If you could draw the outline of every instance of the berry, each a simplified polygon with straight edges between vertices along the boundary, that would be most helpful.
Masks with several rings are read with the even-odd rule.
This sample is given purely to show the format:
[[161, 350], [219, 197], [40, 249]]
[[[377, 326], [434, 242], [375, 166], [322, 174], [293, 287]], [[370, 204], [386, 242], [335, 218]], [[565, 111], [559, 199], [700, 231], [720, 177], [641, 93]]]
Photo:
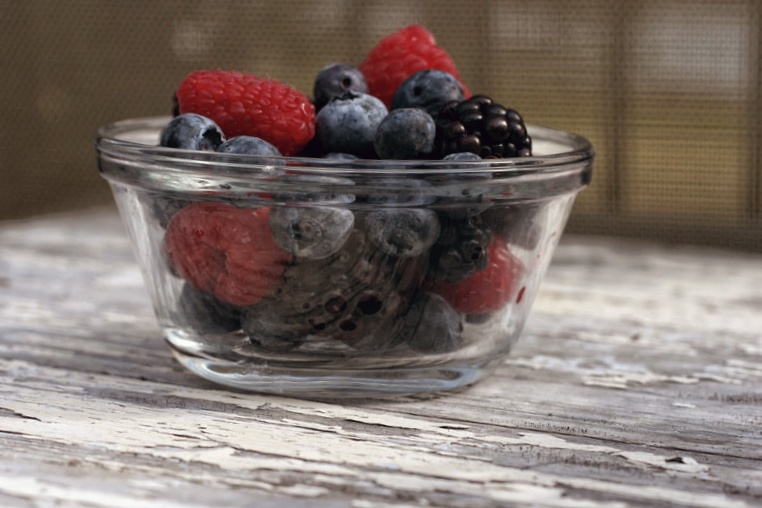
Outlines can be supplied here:
[[274, 145], [283, 155], [290, 156], [296, 154], [313, 138], [315, 130], [315, 108], [304, 94], [280, 82], [234, 71], [208, 70], [193, 72], [184, 79], [176, 91], [177, 104], [180, 113], [195, 113], [208, 117], [217, 123], [228, 138], [243, 135], [260, 137]]
[[[474, 162], [483, 160], [481, 156], [475, 153], [471, 152], [454, 152], [456, 153], [451, 153], [442, 158], [443, 161], [464, 162]], [[456, 165], [451, 165], [452, 168], [456, 169], [460, 166]]]
[[[258, 313], [257, 323], [276, 331], [274, 335], [293, 342], [308, 335], [321, 337], [359, 349], [378, 349], [387, 347], [396, 334], [401, 313], [407, 308], [409, 296], [420, 284], [423, 258], [399, 258], [386, 255], [370, 242], [356, 227], [340, 250], [323, 259], [298, 259], [285, 270], [283, 284], [271, 295], [250, 310], [256, 313], [261, 306], [268, 306], [271, 310]], [[271, 318], [265, 316], [269, 311]]]
[[326, 66], [319, 72], [315, 80], [313, 88], [314, 103], [315, 107], [318, 111], [333, 98], [340, 96], [349, 91], [360, 93], [368, 93], [368, 87], [364, 76], [357, 68], [346, 64], [337, 63]]
[[306, 331], [300, 319], [284, 315], [282, 304], [277, 300], [270, 297], [265, 297], [259, 303], [244, 310], [241, 320], [241, 328], [255, 346], [270, 352], [288, 352], [300, 346], [302, 342]]
[[[375, 96], [382, 100], [387, 108], [391, 107], [393, 96], [400, 85], [409, 77], [419, 71], [429, 69], [438, 69], [449, 73], [459, 80], [460, 78], [453, 61], [446, 51], [437, 45], [434, 36], [422, 26], [416, 25], [410, 25], [382, 39], [369, 53], [359, 67], [367, 82], [370, 94]], [[461, 83], [465, 97], [469, 96], [467, 89]]]
[[174, 117], [162, 131], [160, 138], [160, 146], [171, 148], [194, 150], [214, 151], [225, 141], [225, 136], [220, 128], [213, 120], [197, 114], [189, 113]]
[[459, 348], [463, 342], [462, 334], [463, 330], [462, 316], [454, 310], [444, 298], [439, 295], [428, 292], [423, 292], [418, 294], [402, 320], [403, 325], [400, 334], [401, 339], [413, 350], [426, 353], [445, 353], [453, 351]]
[[493, 239], [492, 233], [483, 223], [479, 215], [462, 218], [454, 218], [444, 214], [440, 214], [441, 231], [438, 238], [431, 250], [429, 264], [429, 277], [453, 283], [464, 279], [474, 272], [485, 269], [488, 262], [488, 248]]
[[487, 96], [477, 95], [460, 102], [451, 102], [445, 105], [439, 113], [436, 122], [437, 128], [435, 154], [440, 158], [455, 152], [473, 152], [484, 158], [498, 158], [531, 156], [531, 140], [521, 115], [517, 112], [494, 102]]
[[400, 257], [407, 257], [418, 256], [427, 251], [438, 238], [440, 227], [436, 212], [424, 209], [395, 208], [370, 211], [365, 217], [364, 224], [368, 237], [379, 249], [385, 253]]
[[519, 287], [524, 271], [523, 263], [511, 253], [505, 241], [497, 236], [489, 248], [489, 262], [484, 269], [473, 273], [460, 282], [451, 283], [442, 281], [437, 281], [432, 284], [431, 291], [440, 295], [457, 311], [468, 314], [483, 314], [501, 309], [517, 294], [521, 291]]
[[183, 287], [175, 308], [176, 320], [184, 326], [188, 326], [198, 333], [225, 333], [241, 329], [241, 309], [221, 301], [209, 294], [195, 289], [192, 285], [185, 283]]
[[474, 216], [493, 206], [493, 202], [489, 197], [494, 191], [494, 186], [490, 184], [492, 173], [485, 171], [472, 171], [476, 167], [472, 163], [484, 160], [478, 155], [471, 152], [459, 152], [449, 154], [442, 159], [443, 167], [449, 169], [459, 169], [459, 172], [445, 172], [428, 178], [429, 181], [437, 185], [440, 190], [437, 205], [438, 211], [454, 219], [463, 219]]
[[402, 108], [421, 108], [434, 118], [444, 105], [452, 101], [460, 102], [465, 99], [462, 86], [455, 77], [446, 72], [434, 69], [427, 69], [416, 73], [405, 80], [399, 87], [394, 94], [390, 109], [394, 110]]
[[218, 147], [217, 151], [221, 153], [229, 153], [255, 155], [282, 156], [281, 152], [274, 146], [270, 143], [260, 138], [252, 136], [247, 136], [243, 135], [234, 137], [227, 140]]
[[170, 219], [178, 212], [188, 205], [190, 201], [163, 194], [158, 193], [148, 193], [144, 195], [151, 213], [161, 228], [165, 229]]
[[433, 118], [427, 113], [421, 109], [415, 108], [404, 108], [391, 111], [380, 123], [375, 134], [374, 143], [375, 150], [378, 156], [383, 159], [416, 159], [425, 157], [433, 150], [436, 128]]
[[164, 239], [164, 251], [172, 269], [196, 289], [207, 292], [224, 302], [239, 306], [252, 305], [277, 288], [282, 281], [283, 272], [291, 259], [290, 255], [279, 248], [272, 238], [268, 224], [270, 208], [248, 209], [239, 209], [227, 204], [211, 202], [196, 202], [176, 213], [169, 222]]
[[341, 152], [348, 153], [362, 157], [373, 157], [375, 153], [373, 143], [377, 128], [388, 112], [386, 106], [379, 100], [371, 95], [352, 92], [348, 92], [333, 99], [321, 109], [317, 116], [316, 135], [322, 147], [325, 152]]
[[483, 216], [486, 224], [509, 244], [527, 249], [535, 249], [541, 240], [543, 227], [547, 222], [545, 215], [547, 208], [540, 202], [530, 202], [507, 206], [496, 206], [485, 212]]
[[278, 206], [271, 210], [269, 220], [270, 229], [276, 244], [284, 250], [293, 254], [298, 258], [309, 259], [321, 259], [333, 254], [341, 248], [351, 232], [354, 222], [354, 214], [346, 208], [316, 207]]

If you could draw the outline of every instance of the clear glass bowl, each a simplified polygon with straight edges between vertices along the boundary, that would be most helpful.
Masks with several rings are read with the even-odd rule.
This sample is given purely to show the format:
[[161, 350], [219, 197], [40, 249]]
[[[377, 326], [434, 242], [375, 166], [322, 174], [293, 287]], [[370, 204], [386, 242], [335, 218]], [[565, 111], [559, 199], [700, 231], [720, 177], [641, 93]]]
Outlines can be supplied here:
[[591, 180], [593, 152], [590, 142], [576, 135], [529, 125], [535, 157], [472, 162], [347, 160], [262, 157], [158, 148], [158, 138], [169, 117], [120, 121], [100, 129], [96, 142], [100, 174], [108, 180], [129, 235], [163, 333], [179, 362], [191, 371], [214, 382], [239, 389], [312, 398], [371, 397], [449, 390], [468, 385], [488, 375], [508, 354], [520, 334], [576, 196]]

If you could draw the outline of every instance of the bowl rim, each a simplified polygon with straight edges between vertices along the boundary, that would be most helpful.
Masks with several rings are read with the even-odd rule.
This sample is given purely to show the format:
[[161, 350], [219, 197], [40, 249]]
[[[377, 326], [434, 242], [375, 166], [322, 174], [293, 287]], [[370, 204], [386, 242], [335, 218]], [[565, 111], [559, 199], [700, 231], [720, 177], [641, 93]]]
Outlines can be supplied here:
[[153, 131], [158, 135], [171, 118], [170, 116], [156, 116], [121, 120], [100, 127], [96, 133], [95, 144], [99, 157], [106, 155], [114, 157], [135, 157], [149, 160], [154, 164], [164, 164], [182, 167], [192, 166], [208, 170], [224, 166], [226, 172], [234, 171], [239, 176], [266, 166], [281, 166], [304, 173], [362, 176], [382, 175], [393, 176], [416, 174], [439, 174], [498, 173], [503, 177], [542, 173], [564, 173], [573, 168], [584, 167], [586, 172], [591, 172], [595, 153], [591, 142], [579, 134], [527, 123], [527, 130], [533, 138], [563, 146], [569, 149], [553, 153], [523, 157], [470, 161], [362, 159], [346, 160], [296, 156], [262, 156], [169, 148], [137, 142], [126, 139], [130, 133]]

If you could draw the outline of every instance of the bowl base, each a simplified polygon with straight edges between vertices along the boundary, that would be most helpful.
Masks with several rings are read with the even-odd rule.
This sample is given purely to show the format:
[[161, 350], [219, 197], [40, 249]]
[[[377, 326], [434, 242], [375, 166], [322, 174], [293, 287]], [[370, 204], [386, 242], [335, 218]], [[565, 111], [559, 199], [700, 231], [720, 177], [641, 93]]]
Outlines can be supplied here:
[[475, 383], [491, 374], [500, 362], [493, 360], [482, 364], [453, 366], [447, 365], [419, 367], [404, 367], [354, 370], [350, 369], [331, 369], [299, 368], [292, 365], [282, 366], [266, 361], [259, 363], [230, 361], [192, 355], [173, 347], [172, 351], [178, 362], [194, 374], [220, 385], [246, 391], [310, 399], [375, 399], [453, 391]]

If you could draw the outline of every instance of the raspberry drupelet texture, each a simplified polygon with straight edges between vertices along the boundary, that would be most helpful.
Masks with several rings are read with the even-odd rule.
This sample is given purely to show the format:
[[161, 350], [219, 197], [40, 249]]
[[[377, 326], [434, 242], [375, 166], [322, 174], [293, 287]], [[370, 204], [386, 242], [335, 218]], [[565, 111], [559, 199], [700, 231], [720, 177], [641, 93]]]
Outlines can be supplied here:
[[240, 209], [228, 204], [211, 202], [197, 202], [189, 205], [174, 215], [168, 224], [164, 240], [164, 252], [172, 268], [195, 288], [210, 294], [222, 301], [238, 306], [253, 305], [281, 285], [284, 272], [292, 257], [275, 243], [268, 224], [270, 208]]
[[182, 82], [175, 93], [179, 114], [196, 113], [214, 121], [228, 138], [244, 135], [259, 137], [274, 145], [282, 154], [288, 156], [297, 154], [313, 137], [315, 132], [315, 109], [308, 97], [301, 92], [280, 82], [240, 72], [217, 70], [203, 70], [191, 73]]
[[371, 50], [364, 61], [358, 67], [365, 77], [370, 94], [376, 96], [384, 102], [387, 108], [391, 108], [392, 100], [397, 89], [407, 78], [419, 71], [430, 69], [435, 69], [447, 72], [457, 79], [461, 84], [465, 97], [470, 97], [469, 92], [461, 80], [454, 63], [447, 51], [437, 45], [434, 35], [423, 27], [418, 25], [411, 25], [385, 37]]

